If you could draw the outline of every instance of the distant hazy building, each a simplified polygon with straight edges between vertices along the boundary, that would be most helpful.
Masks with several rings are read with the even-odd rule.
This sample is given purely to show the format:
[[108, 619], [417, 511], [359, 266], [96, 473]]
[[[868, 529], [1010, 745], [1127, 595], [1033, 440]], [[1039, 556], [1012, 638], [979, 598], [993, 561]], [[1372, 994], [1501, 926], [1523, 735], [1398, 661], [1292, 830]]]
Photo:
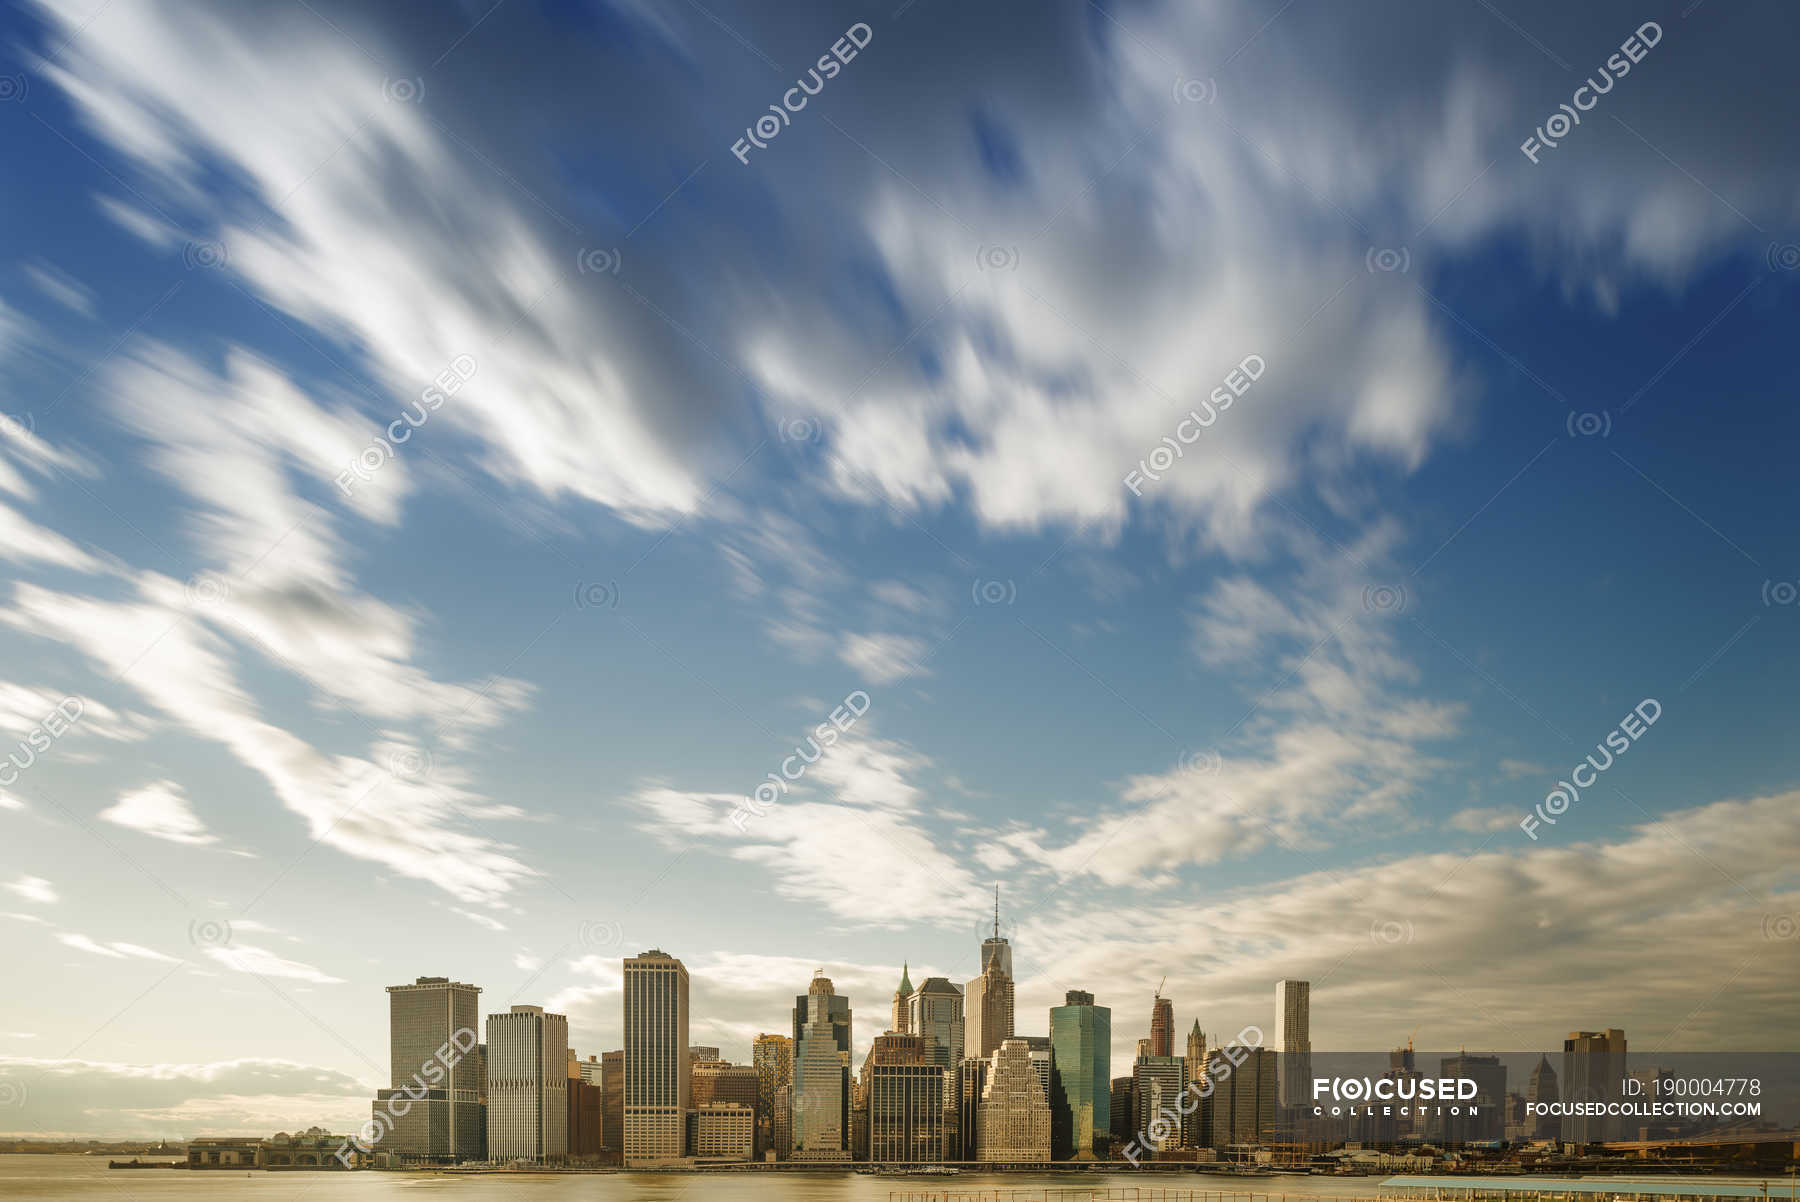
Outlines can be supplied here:
[[[413, 1163], [447, 1163], [484, 1157], [485, 1123], [481, 1101], [485, 1086], [482, 1062], [476, 1051], [479, 1041], [479, 988], [442, 977], [419, 977], [412, 985], [388, 986], [390, 1017], [390, 1088], [379, 1090], [372, 1109], [388, 1129], [376, 1149]], [[430, 1079], [441, 1069], [442, 1079]]]
[[903, 972], [901, 980], [892, 998], [890, 1030], [901, 1035], [910, 1031], [910, 1015], [909, 1004], [913, 989], [909, 976], [909, 964], [903, 963]]
[[1053, 1155], [1058, 1159], [1094, 1160], [1104, 1157], [1111, 1134], [1110, 1043], [1110, 1009], [1096, 1005], [1092, 993], [1068, 991], [1063, 1006], [1050, 1008], [1050, 1038], [1056, 1065], [1056, 1086], [1052, 1094]]
[[[1571, 1032], [1565, 1041], [1561, 1082], [1565, 1103], [1615, 1103], [1621, 1101], [1619, 1083], [1627, 1074], [1625, 1032], [1620, 1029], [1607, 1029], [1603, 1032], [1583, 1031]], [[1597, 1115], [1569, 1114], [1561, 1117], [1560, 1137], [1563, 1142], [1586, 1143], [1616, 1139], [1623, 1125], [1615, 1119]]]
[[1153, 1154], [1182, 1146], [1184, 1124], [1180, 1106], [1187, 1083], [1187, 1062], [1181, 1057], [1169, 1055], [1157, 1056], [1140, 1057], [1133, 1065], [1133, 1111], [1136, 1129], [1134, 1133], [1140, 1148]]
[[1280, 1077], [1278, 1102], [1284, 1106], [1301, 1106], [1310, 1099], [1311, 1060], [1310, 1029], [1310, 984], [1307, 980], [1281, 980], [1275, 986], [1275, 1024]]
[[1164, 1058], [1174, 1055], [1174, 1024], [1172, 1000], [1164, 997], [1159, 992], [1154, 996], [1149, 1039], [1149, 1056]]
[[946, 1156], [945, 1072], [927, 1060], [923, 1038], [915, 1035], [892, 1033], [875, 1037], [865, 1068], [870, 1161], [889, 1163], [941, 1162]]
[[1503, 1139], [1505, 1134], [1506, 1068], [1498, 1057], [1460, 1053], [1441, 1060], [1441, 1077], [1456, 1079], [1466, 1078], [1476, 1083], [1476, 1095], [1462, 1105], [1442, 1108], [1446, 1113], [1435, 1117], [1434, 1130], [1447, 1143], [1462, 1143]]
[[689, 976], [681, 960], [655, 949], [624, 959], [624, 1164], [628, 1167], [682, 1159], [686, 1137], [686, 1114], [690, 1107], [689, 1020]]
[[720, 1051], [718, 1047], [696, 1045], [688, 1047], [690, 1066], [695, 1062], [708, 1061], [718, 1061], [720, 1057]]
[[[1560, 1102], [1557, 1075], [1545, 1054], [1529, 1076], [1526, 1097], [1527, 1102], [1547, 1105]], [[1560, 1126], [1559, 1117], [1541, 1111], [1533, 1115], [1528, 1109], [1527, 1121], [1531, 1129], [1530, 1137], [1539, 1140], [1553, 1140], [1558, 1137]]]
[[831, 981], [820, 973], [796, 1002], [794, 1021], [796, 1036], [792, 1102], [792, 1158], [796, 1160], [848, 1160], [850, 1156], [850, 1094], [851, 1015], [848, 998], [836, 995]]
[[792, 1084], [794, 1043], [791, 1037], [778, 1034], [764, 1033], [757, 1036], [753, 1045], [753, 1065], [757, 1078], [758, 1141], [759, 1152], [774, 1150], [777, 1159], [786, 1160], [791, 1150], [791, 1130], [788, 1111], [788, 1092]]
[[547, 1013], [541, 1006], [515, 1005], [507, 1012], [487, 1016], [488, 1075], [487, 1138], [489, 1160], [559, 1161], [568, 1154], [568, 1028], [566, 1016]]
[[1028, 1044], [1022, 1039], [1007, 1039], [994, 1055], [977, 1116], [977, 1158], [986, 1162], [1050, 1161], [1051, 1157], [1050, 1106]]
[[965, 1046], [964, 1029], [964, 997], [961, 990], [943, 977], [930, 977], [923, 982], [909, 999], [909, 1032], [925, 1037], [927, 1058], [941, 1068], [954, 1069], [962, 1057]]
[[1222, 1150], [1235, 1146], [1263, 1146], [1273, 1142], [1276, 1124], [1278, 1086], [1277, 1054], [1271, 1049], [1239, 1045], [1229, 1045], [1212, 1049], [1207, 1056], [1207, 1072], [1213, 1083], [1204, 1138], [1207, 1146]]

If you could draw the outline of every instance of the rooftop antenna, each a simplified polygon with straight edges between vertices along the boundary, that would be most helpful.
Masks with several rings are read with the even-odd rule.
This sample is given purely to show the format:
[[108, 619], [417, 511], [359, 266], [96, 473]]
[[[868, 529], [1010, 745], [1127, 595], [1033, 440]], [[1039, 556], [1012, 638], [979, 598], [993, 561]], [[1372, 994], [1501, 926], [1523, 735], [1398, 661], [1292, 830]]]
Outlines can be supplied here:
[[999, 931], [999, 902], [1000, 886], [997, 882], [995, 888], [994, 913], [994, 938], [996, 941], [1000, 938]]

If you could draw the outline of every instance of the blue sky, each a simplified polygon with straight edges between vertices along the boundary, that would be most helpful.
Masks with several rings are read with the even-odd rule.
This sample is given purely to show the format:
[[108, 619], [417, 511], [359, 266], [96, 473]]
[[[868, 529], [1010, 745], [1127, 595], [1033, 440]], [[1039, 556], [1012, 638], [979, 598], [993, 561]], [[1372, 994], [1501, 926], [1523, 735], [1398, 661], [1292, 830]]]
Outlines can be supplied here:
[[[1791, 164], [1790, 16], [1772, 7], [1183, 5], [699, 4], [171, 5], [13, 5], [0, 35], [0, 139], [16, 185], [0, 191], [0, 513], [6, 742], [25, 766], [0, 794], [0, 953], [25, 966], [0, 1009], [0, 1131], [177, 1133], [354, 1122], [386, 1066], [384, 985], [436, 973], [566, 1011], [583, 1054], [618, 1045], [618, 957], [660, 945], [696, 975], [694, 1038], [742, 1057], [822, 966], [856, 1005], [858, 1043], [881, 1031], [897, 971], [970, 977], [995, 881], [1020, 966], [1021, 1030], [1072, 987], [1110, 1003], [1123, 1061], [1165, 973], [1180, 1021], [1224, 1034], [1268, 1020], [1277, 978], [1312, 979], [1315, 1045], [1552, 1048], [1568, 1029], [1625, 1026], [1636, 1047], [1785, 1048], [1795, 961], [1796, 752], [1786, 734], [1800, 567], [1791, 517], [1798, 185]], [[1661, 714], [1554, 824], [1519, 825], [1647, 697]], [[731, 818], [846, 696], [869, 708], [773, 805]], [[866, 44], [741, 162], [731, 147], [858, 21]], [[1520, 148], [1630, 38], [1636, 62], [1537, 163]], [[1252, 354], [1266, 368], [1203, 430], [1182, 422]], [[31, 731], [68, 697], [82, 716], [31, 757]], [[1162, 445], [1182, 452], [1157, 479], [1125, 482]], [[408, 439], [351, 467], [385, 430]]]

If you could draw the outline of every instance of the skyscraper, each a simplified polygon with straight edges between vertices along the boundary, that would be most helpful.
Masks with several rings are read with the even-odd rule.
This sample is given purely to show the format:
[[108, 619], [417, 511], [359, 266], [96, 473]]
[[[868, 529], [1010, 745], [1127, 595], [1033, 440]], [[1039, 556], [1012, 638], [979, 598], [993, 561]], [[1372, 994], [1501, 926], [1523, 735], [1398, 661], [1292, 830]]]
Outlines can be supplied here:
[[1052, 1100], [1053, 1153], [1057, 1159], [1095, 1160], [1104, 1157], [1111, 1130], [1110, 1047], [1110, 1009], [1096, 1005], [1092, 993], [1069, 990], [1063, 1006], [1050, 1008], [1050, 1038], [1055, 1058], [1057, 1083]]
[[481, 1102], [484, 1086], [482, 1063], [475, 1051], [479, 1038], [479, 988], [440, 977], [419, 977], [414, 984], [387, 987], [390, 1003], [390, 1088], [379, 1090], [372, 1112], [391, 1121], [392, 1127], [381, 1140], [380, 1150], [416, 1163], [445, 1163], [482, 1157], [485, 1128]]
[[1000, 1043], [1014, 1034], [1014, 982], [1000, 970], [997, 959], [979, 976], [967, 982], [965, 996], [965, 1042], [963, 1053], [964, 1057], [987, 1057], [997, 1050]]
[[1133, 1081], [1131, 1075], [1112, 1079], [1110, 1086], [1110, 1112], [1112, 1141], [1117, 1146], [1124, 1146], [1132, 1139], [1135, 1128], [1135, 1118], [1132, 1107]]
[[796, 1160], [848, 1160], [850, 1156], [850, 1091], [851, 1016], [848, 998], [836, 995], [831, 980], [817, 973], [806, 994], [797, 998], [794, 1019], [796, 1042], [792, 1100], [792, 1158]]
[[618, 1164], [622, 1162], [623, 1144], [624, 1051], [619, 1049], [603, 1053], [601, 1058], [602, 1114], [602, 1158], [605, 1163]]
[[996, 967], [1010, 980], [1013, 976], [1013, 954], [1009, 942], [999, 935], [999, 887], [997, 883], [995, 889], [993, 935], [983, 942], [981, 954], [981, 966], [984, 972], [991, 967]]
[[1453, 1079], [1466, 1078], [1475, 1082], [1477, 1092], [1467, 1106], [1442, 1108], [1447, 1112], [1437, 1118], [1435, 1128], [1446, 1142], [1457, 1143], [1500, 1139], [1504, 1137], [1507, 1068], [1497, 1056], [1472, 1055], [1462, 1052], [1455, 1056], [1442, 1058], [1440, 1077]]
[[1280, 1054], [1280, 1071], [1279, 1103], [1284, 1106], [1300, 1106], [1308, 1101], [1311, 1075], [1310, 1051], [1310, 985], [1309, 981], [1288, 979], [1277, 982], [1275, 993], [1275, 1028], [1278, 1033], [1277, 1050]]
[[926, 1060], [923, 1038], [914, 1035], [886, 1034], [875, 1037], [865, 1070], [870, 1142], [868, 1159], [878, 1162], [931, 1162], [945, 1159], [945, 1072]]
[[1133, 1065], [1133, 1113], [1139, 1147], [1154, 1154], [1182, 1145], [1184, 1126], [1180, 1103], [1188, 1082], [1186, 1061], [1182, 1057], [1153, 1055], [1139, 1058]]
[[1050, 1161], [1051, 1155], [1050, 1111], [1038, 1068], [1034, 1065], [1029, 1045], [1022, 1039], [1007, 1039], [994, 1054], [977, 1113], [977, 1159], [989, 1162]]
[[566, 1016], [546, 1013], [540, 1006], [515, 1005], [506, 1013], [487, 1016], [488, 1113], [486, 1122], [489, 1160], [558, 1161], [568, 1153], [568, 1029]]
[[[1553, 1104], [1560, 1101], [1557, 1076], [1545, 1054], [1529, 1076], [1526, 1098], [1527, 1103]], [[1558, 1136], [1560, 1124], [1556, 1116], [1544, 1112], [1540, 1112], [1526, 1120], [1532, 1126], [1531, 1139], [1554, 1139]]]
[[903, 974], [899, 985], [893, 995], [890, 1028], [892, 1032], [902, 1034], [909, 1033], [910, 1018], [909, 1003], [913, 990], [909, 977], [909, 965], [903, 962]]
[[656, 948], [624, 960], [624, 1162], [627, 1167], [677, 1160], [683, 1156], [690, 1099], [689, 1028], [689, 976], [681, 961]]
[[[1583, 1031], [1571, 1032], [1564, 1043], [1563, 1070], [1561, 1082], [1565, 1103], [1613, 1103], [1621, 1101], [1619, 1083], [1627, 1074], [1625, 1032], [1620, 1029], [1607, 1029], [1603, 1032]], [[1615, 1139], [1623, 1125], [1612, 1117], [1579, 1114], [1561, 1116], [1560, 1137], [1564, 1142], [1587, 1143]]]
[[1150, 1056], [1164, 1058], [1173, 1056], [1174, 1019], [1171, 1000], [1162, 996], [1159, 989], [1154, 997], [1150, 1031]]
[[597, 1161], [603, 1153], [604, 1115], [603, 1067], [597, 1058], [591, 1056], [583, 1062], [572, 1049], [569, 1053], [567, 1092], [567, 1154], [572, 1160]]
[[1240, 1045], [1229, 1045], [1212, 1049], [1207, 1056], [1207, 1073], [1214, 1083], [1208, 1108], [1209, 1122], [1205, 1135], [1206, 1145], [1223, 1151], [1234, 1145], [1266, 1145], [1274, 1139], [1278, 1096], [1277, 1055], [1272, 1049]]
[[[1202, 1082], [1205, 1070], [1206, 1048], [1206, 1038], [1196, 1018], [1186, 1037], [1185, 1057], [1187, 1081], [1192, 1085]], [[1208, 1099], [1197, 1098], [1189, 1102], [1190, 1112], [1184, 1117], [1183, 1130], [1183, 1142], [1185, 1146], [1196, 1148], [1202, 1146], [1202, 1135], [1204, 1120], [1203, 1112]]]
[[792, 1150], [788, 1111], [788, 1094], [792, 1081], [795, 1046], [791, 1037], [778, 1034], [764, 1033], [757, 1036], [753, 1045], [753, 1064], [757, 1072], [758, 1152], [773, 1150], [777, 1159], [785, 1160]]
[[942, 1068], [951, 1069], [958, 1065], [965, 1047], [964, 1030], [964, 996], [960, 989], [941, 976], [926, 979], [909, 998], [909, 1032], [925, 1037], [927, 1059]]

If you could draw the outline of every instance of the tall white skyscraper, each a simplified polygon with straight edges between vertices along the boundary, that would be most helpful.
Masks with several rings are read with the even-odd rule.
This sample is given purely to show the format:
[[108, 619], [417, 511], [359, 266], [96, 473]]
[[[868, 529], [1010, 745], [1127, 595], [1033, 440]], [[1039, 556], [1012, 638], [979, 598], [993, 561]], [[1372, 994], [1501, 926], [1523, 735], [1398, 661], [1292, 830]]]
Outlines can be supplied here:
[[681, 960], [655, 949], [624, 959], [624, 1089], [623, 1093], [624, 1161], [627, 1167], [681, 1159], [685, 1151], [686, 1113], [690, 1106], [689, 1017], [689, 976]]
[[568, 1153], [568, 1029], [566, 1016], [546, 1013], [542, 1007], [516, 1004], [508, 1013], [487, 1016], [487, 1122], [489, 1159], [504, 1161], [525, 1160], [538, 1162], [562, 1159]]
[[1276, 983], [1275, 1020], [1281, 1064], [1279, 1101], [1281, 1105], [1302, 1105], [1308, 1100], [1311, 1074], [1310, 1055], [1310, 982], [1290, 979]]

